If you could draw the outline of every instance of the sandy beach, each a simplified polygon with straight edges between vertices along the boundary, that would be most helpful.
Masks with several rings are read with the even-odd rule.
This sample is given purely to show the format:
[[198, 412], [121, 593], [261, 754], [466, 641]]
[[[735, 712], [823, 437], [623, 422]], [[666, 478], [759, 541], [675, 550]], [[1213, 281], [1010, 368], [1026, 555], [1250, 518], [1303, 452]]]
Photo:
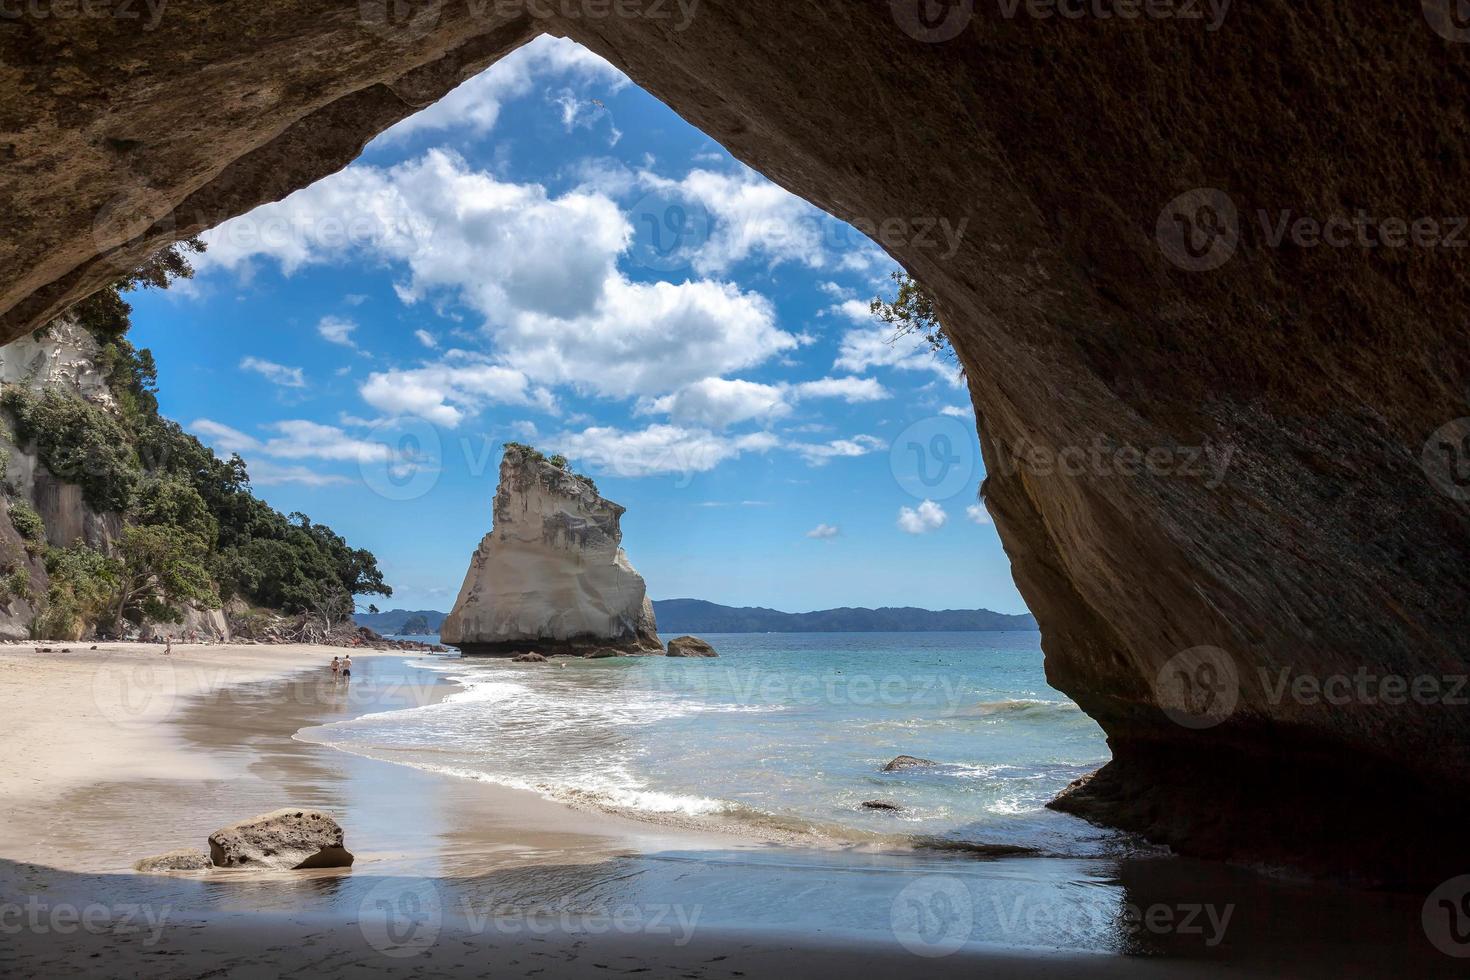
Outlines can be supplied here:
[[[297, 737], [302, 730], [368, 713], [434, 703], [455, 689], [438, 671], [418, 669], [414, 654], [355, 652], [352, 681], [335, 681], [325, 666], [340, 649], [275, 646], [157, 646], [78, 644], [39, 654], [30, 646], [0, 647], [0, 713], [6, 718], [0, 778], [0, 968], [10, 975], [256, 975], [304, 972], [333, 976], [416, 968], [438, 974], [600, 976], [615, 971], [703, 977], [848, 975], [875, 966], [927, 976], [1245, 976], [1289, 968], [1294, 975], [1332, 975], [1350, 965], [1403, 964], [1403, 948], [1427, 948], [1418, 975], [1448, 974], [1451, 963], [1417, 938], [1417, 900], [1293, 886], [1234, 869], [1169, 860], [1106, 864], [1030, 858], [984, 861], [781, 845], [570, 808], [526, 792], [353, 755]], [[211, 830], [286, 805], [325, 809], [343, 824], [357, 861], [350, 870], [135, 875], [133, 861], [179, 847], [203, 847]], [[1169, 928], [1129, 922], [1129, 911], [1173, 910]], [[1326, 938], [1342, 932], [1348, 916], [1363, 946], [1347, 952]]]

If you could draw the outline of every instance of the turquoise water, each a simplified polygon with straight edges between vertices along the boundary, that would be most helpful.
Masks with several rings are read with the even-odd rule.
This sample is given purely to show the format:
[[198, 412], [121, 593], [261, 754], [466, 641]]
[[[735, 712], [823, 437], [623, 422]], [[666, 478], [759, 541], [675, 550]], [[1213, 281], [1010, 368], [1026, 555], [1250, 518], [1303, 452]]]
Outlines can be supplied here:
[[[1102, 765], [1109, 757], [1101, 730], [1070, 701], [1046, 684], [1037, 632], [897, 634], [713, 634], [706, 637], [721, 653], [720, 659], [633, 658], [529, 665], [452, 657], [424, 661], [463, 686], [442, 703], [356, 718], [314, 730], [310, 738], [361, 754], [530, 790], [555, 798], [639, 816], [857, 842], [939, 840], [1018, 844], [1073, 857], [1103, 854], [1124, 846], [1115, 836], [1043, 807], [1070, 781]], [[885, 774], [882, 765], [901, 753], [934, 761], [935, 765]], [[864, 809], [863, 800], [887, 800], [903, 808], [896, 812]]]

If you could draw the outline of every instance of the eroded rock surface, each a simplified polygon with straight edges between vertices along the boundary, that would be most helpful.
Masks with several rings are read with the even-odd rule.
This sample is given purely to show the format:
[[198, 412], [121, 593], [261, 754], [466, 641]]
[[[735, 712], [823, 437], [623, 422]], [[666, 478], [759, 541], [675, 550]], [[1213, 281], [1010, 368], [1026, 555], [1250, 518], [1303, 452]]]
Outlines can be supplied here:
[[702, 639], [692, 636], [687, 635], [674, 638], [668, 642], [667, 651], [667, 656], [671, 657], [694, 658], [713, 658], [718, 657], [718, 653], [712, 645]]
[[502, 459], [494, 502], [493, 528], [476, 550], [453, 609], [440, 627], [440, 639], [468, 654], [510, 656], [523, 653], [584, 655], [607, 647], [627, 653], [662, 653], [644, 581], [629, 562], [621, 546], [620, 520], [625, 508], [600, 496], [591, 481], [551, 462], [533, 450], [510, 445]]
[[286, 808], [257, 816], [216, 831], [209, 836], [210, 860], [213, 866], [227, 868], [278, 870], [350, 866], [355, 858], [344, 846], [344, 830], [334, 819], [320, 811]]
[[[1454, 476], [1460, 445], [1435, 433], [1468, 414], [1465, 250], [1448, 245], [1365, 246], [1355, 237], [1275, 234], [1298, 219], [1435, 220], [1442, 240], [1469, 211], [1469, 48], [1415, 3], [1258, 1], [1234, 5], [1212, 31], [1204, 20], [1008, 18], [994, 5], [953, 4], [926, 23], [913, 3], [792, 4], [786, 0], [704, 0], [693, 15], [581, 17], [476, 16], [479, 5], [384, 6], [268, 0], [246, 6], [174, 5], [146, 32], [140, 19], [20, 17], [0, 32], [0, 332], [16, 338], [169, 240], [207, 227], [346, 165], [371, 137], [542, 30], [572, 35], [774, 181], [866, 230], [932, 290], [970, 384], [988, 476], [985, 500], [1043, 636], [1049, 678], [1107, 730], [1115, 762], [1067, 800], [1072, 811], [1137, 827], [1186, 851], [1338, 867], [1383, 856], [1360, 840], [1416, 840], [1431, 873], [1470, 865], [1458, 817], [1470, 799], [1470, 710], [1448, 701], [1453, 678], [1470, 672], [1470, 511]], [[1204, 645], [1224, 651], [1232, 707], [1207, 727], [1182, 726], [1164, 707], [1175, 656]], [[1362, 669], [1377, 677], [1440, 678], [1437, 698], [1393, 704], [1355, 694], [1347, 704], [1276, 692], [1281, 670], [1322, 680]]]
[[143, 859], [135, 863], [134, 869], [141, 873], [158, 873], [178, 871], [203, 871], [212, 868], [213, 864], [209, 855], [197, 849], [185, 848]]

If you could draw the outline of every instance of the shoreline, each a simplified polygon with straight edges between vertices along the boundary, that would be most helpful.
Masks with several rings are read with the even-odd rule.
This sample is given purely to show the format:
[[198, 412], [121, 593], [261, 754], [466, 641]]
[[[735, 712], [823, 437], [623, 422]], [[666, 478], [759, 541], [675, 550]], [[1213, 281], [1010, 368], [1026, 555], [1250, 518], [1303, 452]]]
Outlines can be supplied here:
[[[0, 943], [0, 968], [19, 974], [198, 976], [212, 971], [311, 970], [331, 975], [402, 966], [463, 975], [606, 976], [608, 967], [712, 977], [784, 975], [823, 978], [876, 969], [959, 977], [986, 970], [1017, 977], [1248, 976], [1288, 967], [1294, 975], [1333, 976], [1368, 963], [1401, 964], [1404, 929], [1417, 927], [1418, 903], [1272, 882], [1236, 870], [1175, 859], [973, 858], [766, 842], [636, 820], [548, 800], [537, 793], [364, 756], [295, 737], [303, 729], [372, 712], [435, 703], [459, 687], [443, 671], [414, 668], [415, 655], [394, 651], [359, 653], [351, 682], [334, 683], [325, 668], [337, 647], [177, 647], [169, 662], [152, 644], [108, 645], [45, 655], [0, 646], [0, 708], [13, 718], [0, 771], [0, 909], [4, 923], [31, 923]], [[182, 846], [199, 847], [216, 827], [288, 804], [320, 808], [340, 819], [357, 862], [349, 870], [133, 874], [133, 861]], [[1220, 912], [1220, 943], [1190, 933], [1154, 934], [1121, 923], [1119, 909], [1179, 909], [1202, 903]], [[44, 917], [57, 910], [96, 913], [100, 927], [63, 929]], [[1328, 941], [1346, 920], [1368, 946], [1354, 951]], [[1449, 975], [1452, 962], [1429, 949], [1417, 975]]]

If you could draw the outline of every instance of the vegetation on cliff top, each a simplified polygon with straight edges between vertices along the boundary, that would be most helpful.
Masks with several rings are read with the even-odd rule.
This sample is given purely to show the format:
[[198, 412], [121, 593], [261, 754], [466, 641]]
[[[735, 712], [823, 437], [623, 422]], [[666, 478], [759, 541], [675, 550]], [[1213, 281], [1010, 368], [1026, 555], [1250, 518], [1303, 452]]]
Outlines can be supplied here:
[[534, 447], [527, 444], [512, 441], [504, 444], [506, 452], [516, 452], [535, 461], [547, 463], [564, 471], [583, 484], [594, 493], [598, 492], [597, 485], [591, 477], [576, 472], [571, 469], [567, 457], [561, 454], [555, 454], [548, 456]]
[[[156, 365], [150, 351], [136, 349], [127, 338], [131, 309], [124, 295], [138, 288], [166, 288], [173, 280], [193, 275], [187, 255], [204, 250], [196, 239], [164, 249], [134, 275], [121, 279], [73, 307], [69, 312], [101, 345], [98, 364], [119, 407], [115, 414], [65, 391], [51, 389], [38, 395], [14, 386], [0, 395], [0, 404], [13, 419], [17, 443], [32, 449], [53, 476], [79, 486], [88, 505], [96, 511], [122, 513], [127, 526], [109, 555], [77, 544], [45, 554], [50, 584], [36, 629], [39, 636], [72, 638], [92, 629], [115, 632], [126, 621], [179, 621], [181, 604], [209, 607], [237, 597], [256, 605], [293, 613], [310, 612], [332, 623], [351, 614], [354, 595], [392, 595], [371, 552], [353, 548], [330, 528], [299, 513], [284, 516], [253, 494], [244, 461], [237, 454], [223, 461], [178, 424], [158, 414]], [[44, 526], [26, 502], [11, 500], [10, 518], [27, 543], [44, 537]]]

